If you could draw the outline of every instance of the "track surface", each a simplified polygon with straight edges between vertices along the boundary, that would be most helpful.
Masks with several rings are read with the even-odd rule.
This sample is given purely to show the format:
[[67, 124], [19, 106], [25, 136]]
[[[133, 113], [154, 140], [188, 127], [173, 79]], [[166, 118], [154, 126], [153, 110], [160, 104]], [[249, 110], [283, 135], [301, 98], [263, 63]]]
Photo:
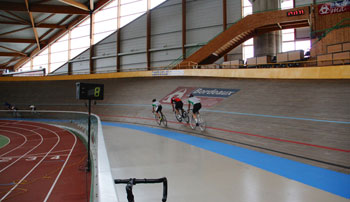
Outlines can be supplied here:
[[86, 201], [89, 199], [90, 181], [90, 173], [86, 174], [81, 168], [86, 162], [86, 150], [82, 142], [73, 134], [67, 130], [46, 124], [26, 121], [20, 121], [0, 120], [0, 135], [10, 138], [10, 143], [0, 149], [0, 201], [78, 201]]

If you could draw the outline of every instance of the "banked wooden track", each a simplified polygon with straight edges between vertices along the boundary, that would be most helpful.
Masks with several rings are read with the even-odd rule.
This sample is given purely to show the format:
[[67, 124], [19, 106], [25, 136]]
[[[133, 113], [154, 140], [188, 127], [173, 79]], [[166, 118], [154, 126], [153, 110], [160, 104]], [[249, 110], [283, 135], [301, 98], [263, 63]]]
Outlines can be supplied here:
[[[310, 26], [310, 20], [311, 18], [310, 13], [311, 6], [305, 6], [292, 9], [263, 12], [264, 13], [258, 13], [247, 16], [233, 25], [210, 41], [204, 46], [177, 65], [177, 68], [190, 68], [189, 64], [211, 64], [245, 41], [255, 36], [265, 33], [278, 30], [293, 28], [305, 27]], [[286, 15], [290, 12], [294, 13], [295, 15], [288, 16]]]

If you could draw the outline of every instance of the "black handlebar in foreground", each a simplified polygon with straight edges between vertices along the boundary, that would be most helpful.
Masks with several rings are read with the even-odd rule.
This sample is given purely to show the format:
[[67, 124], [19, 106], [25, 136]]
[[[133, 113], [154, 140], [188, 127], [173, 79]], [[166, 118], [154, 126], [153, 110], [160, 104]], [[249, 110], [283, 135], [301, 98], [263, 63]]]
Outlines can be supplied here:
[[163, 193], [162, 202], [166, 202], [167, 198], [167, 178], [165, 177], [157, 179], [138, 179], [134, 178], [126, 179], [116, 179], [114, 180], [115, 184], [127, 184], [126, 187], [127, 196], [128, 202], [135, 202], [133, 193], [132, 192], [132, 186], [140, 183], [144, 184], [163, 183]]

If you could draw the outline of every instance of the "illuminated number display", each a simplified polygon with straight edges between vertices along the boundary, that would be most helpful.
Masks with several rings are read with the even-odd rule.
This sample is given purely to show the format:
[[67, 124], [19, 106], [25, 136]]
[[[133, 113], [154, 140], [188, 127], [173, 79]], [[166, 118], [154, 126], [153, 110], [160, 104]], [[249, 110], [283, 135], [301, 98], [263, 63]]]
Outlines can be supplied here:
[[305, 13], [306, 12], [302, 9], [299, 10], [286, 12], [288, 13], [287, 14], [288, 17], [293, 16], [304, 15]]
[[78, 82], [77, 84], [76, 82], [76, 95], [77, 99], [81, 100], [81, 99], [97, 100], [103, 100], [104, 94], [104, 84], [83, 83]]
[[96, 87], [94, 92], [94, 96], [97, 97], [101, 96], [100, 95], [100, 92], [101, 88], [100, 87]]

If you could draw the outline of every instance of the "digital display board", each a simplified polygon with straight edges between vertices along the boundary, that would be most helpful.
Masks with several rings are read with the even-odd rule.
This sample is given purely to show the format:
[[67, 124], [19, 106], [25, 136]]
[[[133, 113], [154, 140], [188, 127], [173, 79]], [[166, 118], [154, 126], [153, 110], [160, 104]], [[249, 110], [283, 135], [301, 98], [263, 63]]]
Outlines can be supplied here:
[[104, 84], [83, 83], [78, 82], [76, 84], [76, 98], [80, 100], [103, 100], [104, 96]]
[[293, 16], [304, 15], [305, 13], [306, 12], [302, 9], [298, 9], [300, 10], [291, 11], [287, 12], [287, 16], [289, 17]]

